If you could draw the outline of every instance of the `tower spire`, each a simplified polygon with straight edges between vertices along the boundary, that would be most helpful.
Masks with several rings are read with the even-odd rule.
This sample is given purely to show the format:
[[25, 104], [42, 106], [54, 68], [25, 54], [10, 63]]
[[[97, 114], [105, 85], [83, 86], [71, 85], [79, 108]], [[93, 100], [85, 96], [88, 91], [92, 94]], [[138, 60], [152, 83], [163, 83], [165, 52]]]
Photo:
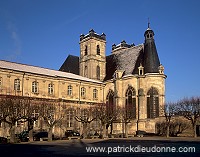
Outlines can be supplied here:
[[150, 29], [150, 25], [149, 18], [148, 19], [148, 27], [144, 34], [145, 38], [144, 49], [144, 62], [143, 64], [144, 68], [144, 72], [147, 73], [157, 73], [159, 72], [158, 69], [159, 65], [160, 67], [160, 63], [154, 39], [154, 34], [153, 30]]
[[150, 21], [148, 17], [148, 28], [150, 28]]

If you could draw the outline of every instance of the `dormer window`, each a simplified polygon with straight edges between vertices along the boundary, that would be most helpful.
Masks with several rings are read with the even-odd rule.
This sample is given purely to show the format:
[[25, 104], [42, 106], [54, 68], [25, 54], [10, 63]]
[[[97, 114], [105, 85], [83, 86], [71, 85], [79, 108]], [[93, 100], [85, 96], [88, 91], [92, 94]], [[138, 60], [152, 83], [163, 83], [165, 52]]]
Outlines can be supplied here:
[[100, 55], [100, 48], [98, 44], [97, 47], [97, 55]]
[[144, 68], [141, 63], [139, 67], [138, 66], [139, 74], [140, 75], [144, 75]]
[[124, 71], [122, 70], [116, 70], [113, 76], [113, 78], [114, 80], [119, 79], [121, 79], [123, 75]]
[[159, 69], [159, 74], [164, 74], [164, 66], [161, 64], [158, 69]]

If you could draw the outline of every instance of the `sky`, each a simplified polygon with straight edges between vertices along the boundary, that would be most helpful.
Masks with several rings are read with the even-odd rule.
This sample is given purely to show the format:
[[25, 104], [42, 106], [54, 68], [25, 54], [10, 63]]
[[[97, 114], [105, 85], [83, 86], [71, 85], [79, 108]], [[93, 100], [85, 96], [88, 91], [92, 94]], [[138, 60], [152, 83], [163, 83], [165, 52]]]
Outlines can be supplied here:
[[26, 64], [48, 68], [58, 70], [69, 54], [79, 56], [79, 40], [81, 34], [86, 34], [93, 28], [97, 34], [106, 33], [106, 55], [110, 55], [112, 44], [118, 44], [123, 40], [130, 44], [134, 43], [136, 45], [144, 43], [144, 33], [147, 28], [148, 18], [150, 19], [150, 26], [155, 34], [155, 41], [160, 61], [165, 68], [165, 74], [167, 75], [166, 84], [166, 101], [176, 101], [185, 97], [196, 96], [200, 96], [200, 8], [200, 0], [0, 0], [0, 60], [4, 60]]

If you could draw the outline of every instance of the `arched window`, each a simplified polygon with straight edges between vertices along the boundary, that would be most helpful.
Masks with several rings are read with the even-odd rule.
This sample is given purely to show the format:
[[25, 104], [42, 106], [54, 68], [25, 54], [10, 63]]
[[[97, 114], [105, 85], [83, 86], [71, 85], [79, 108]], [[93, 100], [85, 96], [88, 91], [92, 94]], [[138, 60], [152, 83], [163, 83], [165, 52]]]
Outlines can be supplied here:
[[48, 86], [48, 94], [52, 95], [54, 92], [54, 87], [53, 83], [50, 83]]
[[88, 53], [88, 49], [86, 44], [85, 46], [85, 55], [89, 54]]
[[97, 79], [100, 80], [100, 69], [99, 64], [96, 69], [96, 71]]
[[16, 91], [20, 91], [20, 79], [15, 79], [14, 82], [14, 90]]
[[72, 91], [73, 89], [71, 85], [68, 86], [67, 95], [71, 96], [72, 95]]
[[115, 108], [114, 99], [114, 92], [111, 90], [109, 90], [106, 100], [106, 109], [107, 107], [106, 111], [107, 109], [107, 114], [109, 115], [113, 113]]
[[81, 89], [81, 97], [85, 97], [86, 95], [86, 90], [83, 86]]
[[126, 117], [131, 119], [135, 119], [136, 117], [136, 93], [134, 88], [130, 86], [129, 86], [126, 92], [126, 102], [125, 106], [126, 112]]
[[151, 87], [149, 91], [147, 93], [147, 118], [155, 118], [159, 116], [159, 97], [158, 90], [156, 88], [152, 87]]
[[97, 55], [100, 55], [100, 48], [98, 44], [97, 47]]

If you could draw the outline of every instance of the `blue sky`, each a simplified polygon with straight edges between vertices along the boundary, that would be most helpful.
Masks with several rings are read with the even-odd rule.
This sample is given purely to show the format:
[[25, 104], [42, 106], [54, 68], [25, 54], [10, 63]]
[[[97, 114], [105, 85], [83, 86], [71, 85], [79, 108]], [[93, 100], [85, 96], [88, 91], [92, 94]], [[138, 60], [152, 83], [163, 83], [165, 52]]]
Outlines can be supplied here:
[[199, 96], [200, 90], [200, 84], [199, 80], [200, 76], [200, 14], [200, 1], [198, 0], [136, 0], [0, 0], [0, 60], [7, 60], [27, 64], [54, 69], [58, 69], [69, 54], [79, 55], [79, 40], [80, 34], [87, 34], [89, 30], [93, 28], [98, 34], [105, 33], [107, 39], [106, 54], [110, 55], [112, 44], [117, 44], [124, 40], [128, 43], [140, 44], [144, 42], [144, 33], [147, 28], [147, 19], [150, 18], [150, 27], [154, 30], [155, 36], [155, 40], [159, 57], [161, 62], [164, 66], [167, 77], [166, 82], [166, 101], [175, 101], [187, 96]]

